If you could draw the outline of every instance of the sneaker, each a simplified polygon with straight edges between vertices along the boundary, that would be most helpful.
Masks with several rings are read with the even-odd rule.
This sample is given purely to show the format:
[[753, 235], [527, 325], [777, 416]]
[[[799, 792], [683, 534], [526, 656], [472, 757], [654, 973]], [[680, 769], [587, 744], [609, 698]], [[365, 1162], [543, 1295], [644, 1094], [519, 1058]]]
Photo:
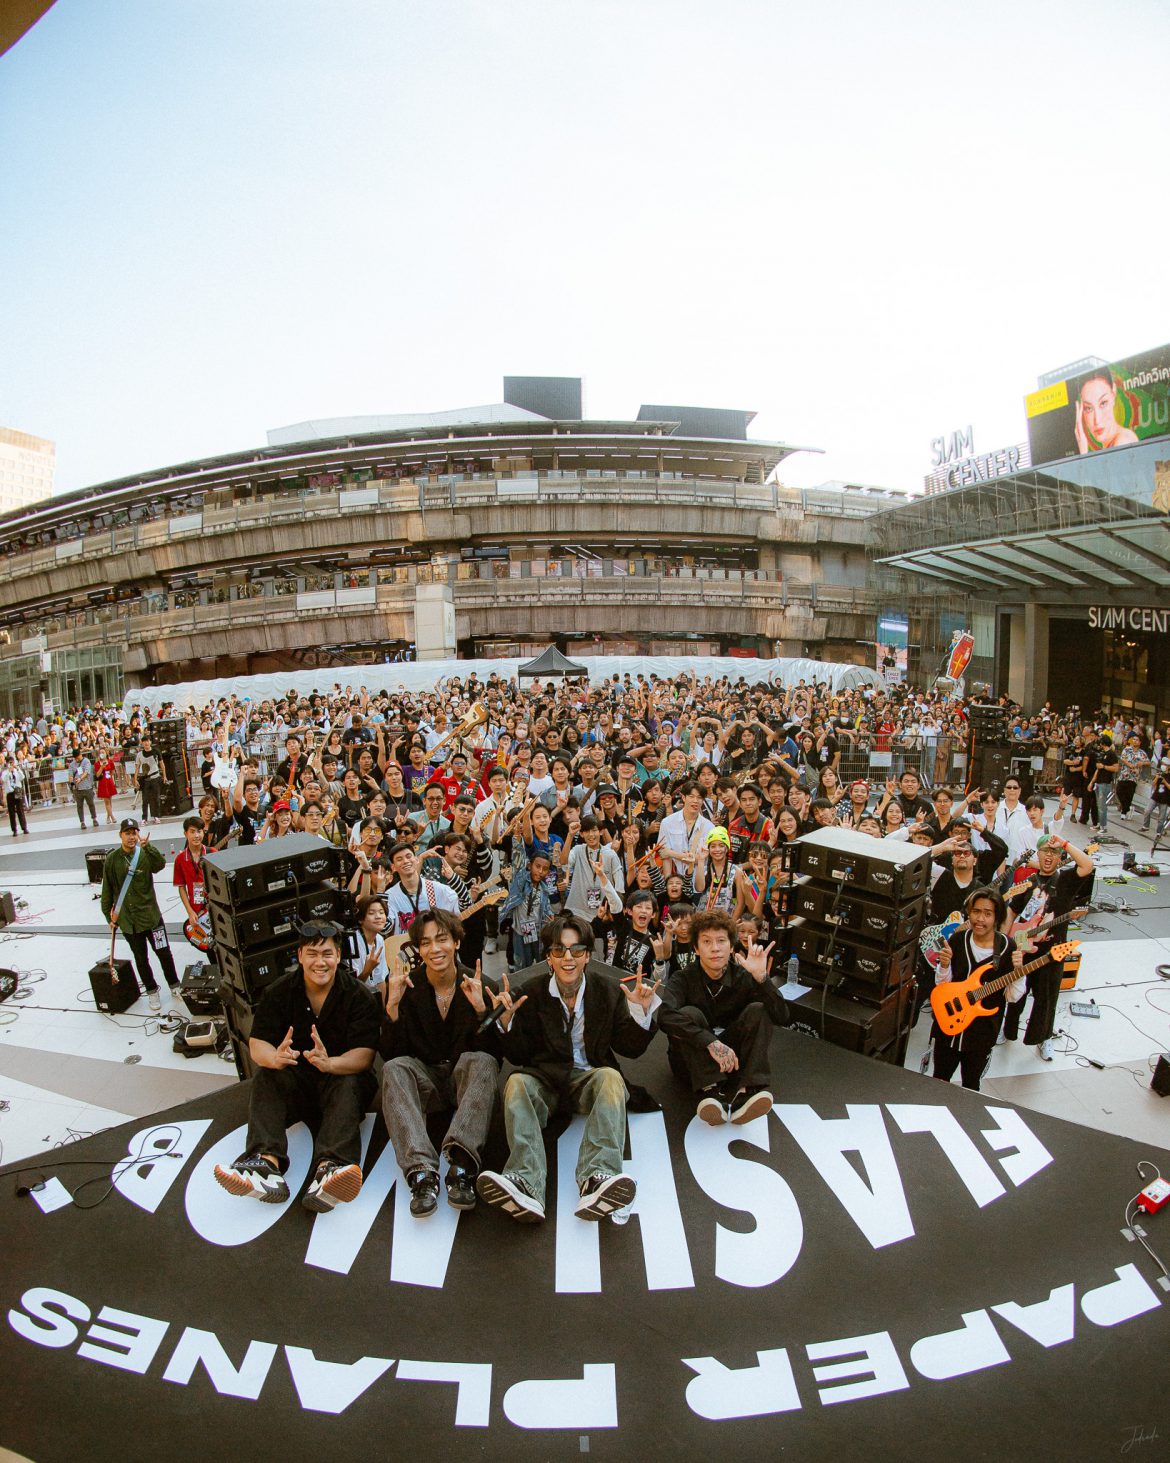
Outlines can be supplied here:
[[1001, 1033], [1005, 1042], [1014, 1042], [1018, 1040], [1018, 1028], [1010, 1030], [1005, 1027]]
[[625, 1174], [613, 1175], [597, 1173], [592, 1175], [581, 1185], [579, 1201], [575, 1208], [576, 1217], [586, 1220], [599, 1220], [620, 1209], [625, 1209], [632, 1203], [636, 1193], [636, 1181]]
[[742, 1125], [766, 1114], [771, 1108], [774, 1100], [772, 1094], [764, 1088], [738, 1093], [731, 1104], [730, 1123], [737, 1125]]
[[1038, 1050], [1038, 1054], [1041, 1059], [1047, 1062], [1052, 1062], [1054, 1053], [1053, 1043], [1051, 1039], [1047, 1039], [1040, 1043]]
[[445, 1180], [447, 1203], [458, 1210], [470, 1210], [475, 1208], [477, 1201], [474, 1170], [461, 1163], [450, 1161]]
[[531, 1192], [526, 1184], [518, 1176], [486, 1171], [479, 1173], [475, 1186], [478, 1196], [488, 1204], [501, 1209], [519, 1222], [534, 1223], [543, 1221], [545, 1217], [544, 1206]]
[[362, 1172], [357, 1164], [343, 1165], [333, 1160], [323, 1160], [318, 1166], [314, 1178], [302, 1200], [303, 1207], [313, 1212], [322, 1213], [329, 1212], [339, 1203], [349, 1203], [358, 1195], [362, 1185]]
[[418, 1218], [427, 1217], [435, 1212], [437, 1208], [439, 1187], [438, 1175], [433, 1170], [418, 1169], [408, 1175], [407, 1180], [411, 1194], [409, 1207], [412, 1216]]
[[221, 1187], [234, 1196], [256, 1198], [265, 1203], [284, 1203], [289, 1197], [289, 1189], [277, 1166], [264, 1156], [257, 1154], [248, 1154], [238, 1159], [230, 1166], [215, 1165], [214, 1176]]
[[725, 1104], [712, 1089], [701, 1097], [696, 1110], [696, 1114], [700, 1120], [711, 1126], [720, 1126], [725, 1123], [727, 1117]]
[[148, 992], [148, 1000], [149, 1008], [154, 1012], [159, 1012], [161, 1009], [161, 996], [159, 991], [156, 987]]

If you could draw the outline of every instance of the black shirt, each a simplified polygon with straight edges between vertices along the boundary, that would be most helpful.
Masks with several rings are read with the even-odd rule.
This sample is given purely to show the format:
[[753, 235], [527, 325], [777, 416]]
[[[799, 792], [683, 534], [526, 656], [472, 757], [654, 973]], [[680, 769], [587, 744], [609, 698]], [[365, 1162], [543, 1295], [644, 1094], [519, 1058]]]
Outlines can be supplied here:
[[[493, 1024], [482, 1034], [477, 1030], [482, 1019], [462, 991], [461, 982], [475, 973], [461, 964], [457, 969], [455, 990], [446, 1017], [440, 1016], [434, 989], [420, 966], [412, 976], [413, 985], [406, 988], [399, 1006], [397, 1020], [391, 1023], [383, 1009], [379, 1050], [386, 1060], [399, 1056], [412, 1056], [430, 1066], [452, 1066], [467, 1051], [483, 1050], [498, 1055], [499, 1027]], [[484, 977], [485, 1005], [491, 1010], [487, 989], [500, 990], [496, 982]]]
[[[339, 969], [319, 1014], [314, 1015], [306, 994], [303, 973], [299, 968], [273, 982], [263, 993], [254, 1015], [251, 1036], [279, 1047], [291, 1026], [293, 1032], [292, 1047], [301, 1052], [313, 1049], [311, 1029], [315, 1025], [320, 1039], [330, 1056], [339, 1056], [358, 1046], [377, 1050], [379, 1042], [379, 1003], [373, 993], [353, 976]], [[308, 1066], [303, 1056], [297, 1066]]]
[[266, 820], [265, 815], [258, 811], [253, 812], [245, 803], [243, 808], [235, 811], [234, 818], [241, 831], [240, 836], [240, 842], [242, 846], [255, 845], [257, 832], [264, 826]]
[[348, 832], [353, 826], [367, 816], [367, 804], [361, 797], [353, 798], [344, 793], [337, 799], [337, 807], [338, 815]]

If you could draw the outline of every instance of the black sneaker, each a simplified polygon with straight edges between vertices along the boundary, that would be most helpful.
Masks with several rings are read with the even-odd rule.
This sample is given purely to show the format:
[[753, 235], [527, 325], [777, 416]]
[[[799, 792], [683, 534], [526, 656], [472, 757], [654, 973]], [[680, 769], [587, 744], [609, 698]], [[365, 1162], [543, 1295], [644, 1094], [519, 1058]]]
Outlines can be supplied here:
[[362, 1183], [361, 1168], [356, 1164], [344, 1165], [334, 1160], [323, 1160], [318, 1166], [314, 1178], [302, 1200], [302, 1206], [313, 1212], [322, 1213], [331, 1211], [338, 1203], [350, 1203], [360, 1191]]
[[515, 1175], [485, 1171], [480, 1173], [476, 1181], [476, 1193], [486, 1203], [501, 1209], [519, 1222], [536, 1223], [543, 1221], [545, 1217], [544, 1205], [534, 1196], [522, 1179]]
[[767, 1113], [773, 1105], [773, 1095], [765, 1089], [756, 1088], [739, 1092], [731, 1103], [730, 1122], [736, 1125], [742, 1125]]
[[470, 1210], [476, 1207], [475, 1171], [462, 1163], [450, 1161], [445, 1178], [447, 1201], [453, 1207], [460, 1210]]
[[597, 1173], [590, 1176], [582, 1185], [580, 1191], [581, 1196], [574, 1212], [578, 1218], [591, 1221], [599, 1220], [632, 1203], [636, 1193], [636, 1183], [633, 1178], [624, 1174], [613, 1175]]
[[439, 1185], [438, 1175], [432, 1170], [420, 1169], [414, 1171], [406, 1178], [411, 1191], [410, 1211], [413, 1217], [427, 1217], [436, 1211], [438, 1201]]
[[229, 1166], [215, 1165], [214, 1176], [222, 1188], [237, 1197], [254, 1197], [265, 1203], [284, 1203], [289, 1197], [289, 1189], [277, 1165], [261, 1155], [253, 1153], [244, 1155]]

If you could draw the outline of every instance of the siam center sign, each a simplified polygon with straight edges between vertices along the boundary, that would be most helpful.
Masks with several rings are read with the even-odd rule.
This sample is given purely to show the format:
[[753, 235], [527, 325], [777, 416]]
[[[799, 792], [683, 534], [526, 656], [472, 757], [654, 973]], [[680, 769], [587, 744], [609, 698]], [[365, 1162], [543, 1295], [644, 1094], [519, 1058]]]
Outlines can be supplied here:
[[981, 454], [975, 452], [972, 426], [931, 440], [931, 459], [933, 470], [923, 481], [928, 494], [974, 485], [1012, 474], [1030, 466], [1031, 455], [1027, 444], [1016, 444]]

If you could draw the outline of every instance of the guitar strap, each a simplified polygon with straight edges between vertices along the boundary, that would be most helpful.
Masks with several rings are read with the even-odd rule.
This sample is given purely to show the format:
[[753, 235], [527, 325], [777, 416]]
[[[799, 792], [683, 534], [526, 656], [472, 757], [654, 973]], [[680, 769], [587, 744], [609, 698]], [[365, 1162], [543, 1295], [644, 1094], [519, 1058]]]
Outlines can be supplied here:
[[112, 910], [113, 916], [116, 920], [127, 894], [133, 877], [136, 871], [142, 847], [141, 843], [136, 848], [128, 866], [127, 871]]

